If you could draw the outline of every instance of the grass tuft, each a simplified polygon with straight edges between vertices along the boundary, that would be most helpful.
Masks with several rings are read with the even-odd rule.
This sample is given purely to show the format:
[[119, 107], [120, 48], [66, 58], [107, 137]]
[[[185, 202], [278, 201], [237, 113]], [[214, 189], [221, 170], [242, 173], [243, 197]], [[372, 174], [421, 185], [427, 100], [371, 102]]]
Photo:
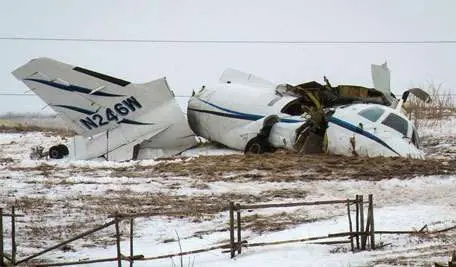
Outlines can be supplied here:
[[441, 85], [431, 85], [427, 91], [431, 97], [431, 103], [426, 103], [412, 95], [410, 95], [408, 101], [404, 104], [404, 108], [407, 112], [409, 117], [414, 123], [417, 128], [422, 127], [431, 127], [438, 126], [440, 122], [447, 118], [456, 114], [456, 101], [455, 94], [448, 90], [444, 90]]

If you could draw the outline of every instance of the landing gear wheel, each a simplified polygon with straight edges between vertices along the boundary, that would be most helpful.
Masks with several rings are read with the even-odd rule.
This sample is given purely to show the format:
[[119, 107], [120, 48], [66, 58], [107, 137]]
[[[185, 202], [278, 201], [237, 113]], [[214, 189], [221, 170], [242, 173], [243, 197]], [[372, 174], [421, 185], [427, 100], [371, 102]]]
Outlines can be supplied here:
[[67, 156], [69, 153], [69, 151], [66, 145], [62, 144], [58, 144], [60, 145], [57, 145], [58, 150], [59, 149], [62, 156]]
[[60, 159], [69, 154], [69, 151], [66, 145], [60, 144], [55, 146], [50, 147], [49, 152], [49, 157], [53, 159]]
[[50, 146], [49, 153], [49, 157], [53, 159], [59, 159], [63, 158], [63, 156], [61, 152], [61, 149], [57, 146], [52, 146], [51, 148]]
[[245, 154], [262, 154], [266, 152], [273, 152], [273, 149], [266, 140], [262, 139], [264, 138], [254, 137], [256, 138], [251, 139], [247, 144], [244, 151]]

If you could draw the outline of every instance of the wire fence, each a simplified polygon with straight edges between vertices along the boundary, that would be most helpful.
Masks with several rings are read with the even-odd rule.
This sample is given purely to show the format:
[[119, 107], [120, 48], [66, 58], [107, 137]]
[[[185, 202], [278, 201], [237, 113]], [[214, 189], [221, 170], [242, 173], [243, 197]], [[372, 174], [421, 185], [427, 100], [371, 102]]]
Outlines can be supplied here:
[[[223, 253], [230, 253], [231, 259], [240, 254], [242, 250], [255, 247], [297, 243], [315, 242], [312, 244], [323, 244], [327, 245], [350, 244], [352, 252], [367, 250], [368, 241], [370, 241], [370, 249], [375, 250], [375, 234], [373, 206], [373, 196], [369, 194], [369, 202], [364, 201], [362, 195], [356, 195], [356, 199], [324, 200], [320, 201], [259, 204], [241, 204], [230, 201], [228, 206], [223, 210], [229, 212], [229, 228], [222, 231], [230, 233], [229, 243], [225, 242], [208, 247], [200, 248], [188, 251], [183, 251], [178, 237], [180, 252], [151, 256], [134, 253], [134, 219], [141, 217], [151, 217], [164, 214], [159, 212], [128, 214], [117, 213], [109, 216], [109, 221], [92, 229], [87, 230], [59, 243], [43, 249], [29, 256], [18, 257], [16, 239], [16, 218], [25, 216], [16, 214], [13, 206], [11, 214], [4, 213], [0, 207], [0, 266], [30, 265], [35, 266], [65, 266], [83, 264], [97, 264], [103, 262], [117, 262], [117, 266], [121, 267], [123, 261], [128, 262], [130, 267], [137, 261], [148, 261], [202, 253], [210, 251], [219, 250]], [[296, 239], [277, 240], [268, 242], [252, 243], [242, 238], [241, 210], [252, 212], [254, 210], [272, 208], [283, 208], [328, 205], [338, 205], [343, 208], [340, 204], [347, 206], [348, 232], [331, 233], [323, 236], [309, 236]], [[87, 258], [69, 262], [33, 262], [43, 255], [56, 250], [64, 246], [112, 226], [115, 225], [116, 251], [116, 257], [92, 259]], [[126, 237], [120, 229], [119, 223], [128, 219], [130, 228]], [[122, 253], [121, 240], [129, 240], [129, 253]], [[10, 217], [12, 231], [4, 231], [8, 227], [3, 224], [3, 217]], [[4, 246], [7, 240], [12, 242], [11, 247], [8, 252]], [[364, 214], [365, 204], [367, 204], [367, 218]], [[350, 206], [355, 206], [354, 210], [350, 210]], [[182, 215], [179, 211], [175, 215]], [[235, 212], [236, 214], [236, 225], [235, 222]], [[237, 239], [234, 237], [237, 232]], [[244, 224], [244, 232], [246, 227]], [[112, 232], [108, 235], [112, 236]]]

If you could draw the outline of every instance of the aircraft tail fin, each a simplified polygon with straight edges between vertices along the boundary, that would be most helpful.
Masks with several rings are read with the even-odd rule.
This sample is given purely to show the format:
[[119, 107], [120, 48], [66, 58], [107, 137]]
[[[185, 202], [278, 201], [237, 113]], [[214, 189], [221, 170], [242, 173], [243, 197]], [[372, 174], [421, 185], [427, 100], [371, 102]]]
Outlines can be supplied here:
[[23, 82], [51, 108], [62, 116], [65, 121], [79, 134], [89, 136], [115, 128], [121, 123], [125, 123], [160, 105], [166, 101], [174, 98], [164, 78], [143, 84], [134, 84], [127, 81], [80, 67], [67, 64], [48, 58], [36, 58], [13, 71], [13, 75]]
[[371, 72], [373, 83], [375, 89], [381, 92], [388, 98], [391, 94], [390, 75], [390, 71], [387, 65], [387, 61], [381, 65], [377, 65], [373, 64], [371, 66]]
[[[87, 140], [87, 147], [80, 151], [78, 158], [88, 159], [98, 157], [117, 150], [122, 155], [126, 150], [131, 151], [132, 144], [137, 144], [150, 139], [155, 140], [154, 144], [160, 147], [173, 148], [178, 147], [192, 147], [195, 143], [193, 135], [186, 122], [184, 114], [176, 102], [165, 78], [158, 79], [147, 83], [137, 84], [80, 67], [71, 65], [47, 58], [38, 58], [30, 61], [24, 65], [13, 71], [13, 75], [24, 83], [54, 110], [59, 113], [74, 130], [86, 139], [101, 135], [106, 145], [96, 144]], [[115, 158], [121, 158], [117, 154]]]

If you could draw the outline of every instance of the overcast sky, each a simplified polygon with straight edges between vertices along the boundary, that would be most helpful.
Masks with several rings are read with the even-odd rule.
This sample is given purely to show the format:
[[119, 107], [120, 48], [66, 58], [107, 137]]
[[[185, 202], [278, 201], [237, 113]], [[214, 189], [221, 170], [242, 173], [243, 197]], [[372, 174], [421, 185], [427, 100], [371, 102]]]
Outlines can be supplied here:
[[[221, 1], [208, 0], [178, 1], [166, 0], [162, 1], [70, 0], [13, 0], [0, 3], [0, 37], [89, 38], [104, 39], [203, 40], [265, 40], [288, 41], [401, 41], [456, 40], [456, 0], [394, 0], [372, 1], [368, 0], [256, 1], [239, 0]], [[370, 64], [387, 62], [392, 72], [392, 86], [396, 93], [413, 86], [427, 87], [431, 83], [456, 93], [456, 44], [268, 44], [160, 43], [76, 42], [0, 40], [0, 92], [22, 93], [28, 89], [11, 75], [11, 71], [35, 57], [50, 57], [135, 82], [145, 82], [166, 76], [173, 90], [179, 95], [190, 95], [193, 89], [216, 82], [223, 70], [228, 67], [250, 72], [274, 82], [287, 82], [293, 84], [313, 80], [321, 81], [325, 74], [333, 84], [345, 83], [371, 86]], [[10, 97], [0, 96], [0, 113], [11, 111], [39, 112], [44, 104], [29, 96]]]

